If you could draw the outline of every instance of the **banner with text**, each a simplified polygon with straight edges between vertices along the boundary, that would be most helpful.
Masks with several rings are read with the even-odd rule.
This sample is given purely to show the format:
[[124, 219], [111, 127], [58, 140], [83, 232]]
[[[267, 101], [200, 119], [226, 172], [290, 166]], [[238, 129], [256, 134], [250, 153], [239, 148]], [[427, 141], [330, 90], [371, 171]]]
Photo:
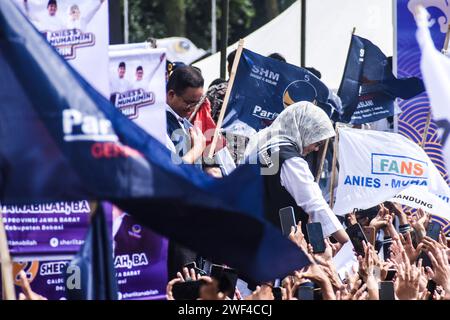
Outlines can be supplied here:
[[122, 113], [164, 144], [166, 143], [166, 122], [165, 115], [166, 93], [166, 60], [165, 49], [135, 49], [129, 50], [127, 45], [122, 46], [126, 49], [120, 51], [121, 45], [110, 46], [111, 49], [109, 53], [110, 59], [109, 69], [110, 91], [110, 100]]
[[40, 0], [14, 0], [19, 7], [34, 25], [44, 36], [51, 45], [93, 86], [106, 97], [109, 91], [108, 76], [108, 50], [109, 38], [108, 5], [107, 0], [60, 0], [56, 1]]
[[415, 143], [399, 134], [375, 131], [346, 128], [340, 128], [339, 133], [339, 179], [334, 210], [335, 214], [342, 215], [352, 212], [353, 208], [364, 209], [372, 207], [390, 199], [404, 189], [411, 185], [425, 186], [432, 193], [440, 197], [446, 202], [450, 202], [450, 189], [434, 165], [424, 151]]

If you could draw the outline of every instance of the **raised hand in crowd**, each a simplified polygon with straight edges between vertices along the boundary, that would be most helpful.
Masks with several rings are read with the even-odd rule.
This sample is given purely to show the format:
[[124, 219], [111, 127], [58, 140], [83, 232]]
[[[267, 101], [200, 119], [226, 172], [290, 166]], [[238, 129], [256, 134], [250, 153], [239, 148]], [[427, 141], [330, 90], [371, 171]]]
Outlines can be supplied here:
[[25, 272], [22, 269], [19, 274], [20, 278], [20, 284], [22, 291], [23, 292], [19, 294], [19, 300], [46, 300], [48, 299], [41, 295], [36, 293], [32, 290], [28, 279]]
[[415, 300], [419, 299], [420, 295], [420, 283], [422, 263], [422, 259], [419, 259], [418, 264], [410, 264], [409, 259], [405, 252], [403, 250], [402, 254], [403, 260], [401, 263], [396, 263], [397, 276], [394, 282], [395, 289], [395, 293], [398, 299], [403, 300]]
[[377, 215], [371, 220], [369, 225], [372, 227], [374, 227], [376, 231], [378, 231], [386, 227], [388, 223], [385, 219], [385, 215], [388, 214], [388, 210], [383, 207], [385, 206], [381, 205]]
[[423, 211], [423, 210], [419, 208], [416, 213], [415, 215], [411, 215], [409, 221], [410, 225], [412, 226], [416, 233], [418, 239], [416, 240], [419, 242], [426, 236], [426, 232], [428, 225], [431, 220], [431, 214]]
[[295, 275], [297, 279], [301, 280], [302, 279], [306, 279], [310, 280], [316, 284], [321, 288], [323, 300], [335, 300], [336, 298], [333, 288], [332, 284], [328, 276], [318, 264], [312, 262], [312, 264], [300, 271], [295, 271]]
[[266, 285], [257, 286], [255, 290], [256, 291], [253, 291], [251, 295], [247, 296], [244, 300], [274, 300], [274, 296], [272, 290], [272, 286], [265, 284]]
[[304, 250], [304, 252], [308, 252], [308, 244], [304, 235], [302, 231], [302, 225], [301, 221], [299, 221], [296, 228], [292, 226], [291, 231], [288, 237], [293, 242], [300, 248]]
[[375, 263], [377, 254], [373, 247], [369, 244], [363, 242], [364, 250], [364, 257], [358, 255], [359, 270], [359, 274], [361, 279], [363, 280], [367, 287], [368, 299], [371, 300], [379, 300], [378, 281], [375, 275], [375, 269], [376, 265]]
[[432, 265], [432, 270], [427, 266], [427, 272], [436, 283], [441, 286], [446, 293], [445, 299], [450, 299], [450, 266], [445, 249], [440, 249], [436, 250], [432, 250], [428, 251], [428, 255], [431, 261]]

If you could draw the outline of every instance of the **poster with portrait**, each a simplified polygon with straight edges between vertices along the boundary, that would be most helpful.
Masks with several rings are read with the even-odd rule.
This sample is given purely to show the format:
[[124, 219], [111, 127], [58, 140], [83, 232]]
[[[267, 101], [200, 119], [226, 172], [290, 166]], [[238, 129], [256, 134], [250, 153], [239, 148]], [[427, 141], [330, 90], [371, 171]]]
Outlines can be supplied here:
[[168, 242], [165, 238], [144, 227], [133, 217], [122, 211], [116, 207], [113, 207], [113, 240], [114, 264], [119, 291], [118, 296], [119, 300], [132, 300], [165, 299], [167, 280], [168, 282], [167, 265]]
[[166, 121], [165, 114], [166, 92], [166, 58], [165, 49], [155, 49], [147, 48], [131, 49], [126, 45], [116, 45], [110, 47], [109, 57], [110, 101], [126, 116], [135, 122], [150, 134], [164, 144], [166, 143]]
[[109, 39], [108, 0], [14, 0], [18, 6], [34, 25], [44, 36], [51, 45], [95, 88], [106, 97], [109, 93], [108, 74], [108, 49]]

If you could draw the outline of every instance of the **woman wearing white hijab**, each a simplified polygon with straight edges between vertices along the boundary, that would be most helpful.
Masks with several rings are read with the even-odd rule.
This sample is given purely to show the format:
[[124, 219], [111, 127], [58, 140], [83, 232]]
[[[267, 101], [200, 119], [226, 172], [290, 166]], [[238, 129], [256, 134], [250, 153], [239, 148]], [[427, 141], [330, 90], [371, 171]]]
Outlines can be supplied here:
[[259, 159], [264, 177], [266, 200], [265, 198], [266, 218], [279, 227], [280, 223], [278, 212], [281, 208], [293, 205], [297, 221], [302, 219], [302, 227], [308, 222], [320, 222], [322, 226], [324, 237], [332, 236], [342, 244], [348, 241], [349, 239], [341, 224], [324, 199], [320, 189], [315, 181], [307, 163], [302, 157], [313, 151], [318, 151], [321, 144], [335, 135], [331, 121], [323, 110], [311, 103], [303, 101], [292, 105], [284, 110], [271, 125], [252, 136], [246, 149], [245, 156], [250, 163], [255, 163]]

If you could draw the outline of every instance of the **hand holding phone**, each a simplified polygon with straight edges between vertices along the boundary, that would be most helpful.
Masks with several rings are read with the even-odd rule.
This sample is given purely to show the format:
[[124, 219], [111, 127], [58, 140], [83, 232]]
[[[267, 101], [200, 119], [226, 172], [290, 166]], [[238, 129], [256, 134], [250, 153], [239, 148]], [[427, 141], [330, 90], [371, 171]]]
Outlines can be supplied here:
[[432, 221], [428, 224], [428, 226], [426, 236], [436, 241], [439, 241], [439, 237], [441, 232], [441, 226], [438, 222]]
[[313, 253], [321, 253], [325, 252], [326, 248], [321, 224], [319, 223], [310, 223], [306, 225], [306, 226], [309, 242], [312, 245], [313, 249]]
[[310, 286], [301, 286], [299, 287], [298, 287], [296, 296], [298, 300], [314, 300], [314, 288]]
[[363, 241], [364, 241], [368, 242], [363, 230], [360, 224], [358, 223], [347, 227], [346, 231], [355, 249], [355, 252], [359, 255], [363, 257], [365, 256]]
[[219, 291], [225, 293], [231, 299], [234, 297], [236, 285], [237, 284], [238, 276], [236, 269], [229, 268], [219, 265], [212, 264], [211, 268], [210, 277], [216, 279], [219, 283]]
[[279, 212], [280, 220], [282, 233], [284, 237], [285, 236], [288, 237], [291, 231], [291, 227], [294, 226], [296, 229], [296, 222], [295, 217], [294, 210], [292, 206], [291, 206], [280, 209]]
[[175, 283], [172, 288], [172, 294], [174, 299], [177, 300], [196, 300], [199, 298], [200, 292], [200, 287], [207, 283], [203, 280], [196, 280], [198, 281], [193, 281], [179, 282]]

